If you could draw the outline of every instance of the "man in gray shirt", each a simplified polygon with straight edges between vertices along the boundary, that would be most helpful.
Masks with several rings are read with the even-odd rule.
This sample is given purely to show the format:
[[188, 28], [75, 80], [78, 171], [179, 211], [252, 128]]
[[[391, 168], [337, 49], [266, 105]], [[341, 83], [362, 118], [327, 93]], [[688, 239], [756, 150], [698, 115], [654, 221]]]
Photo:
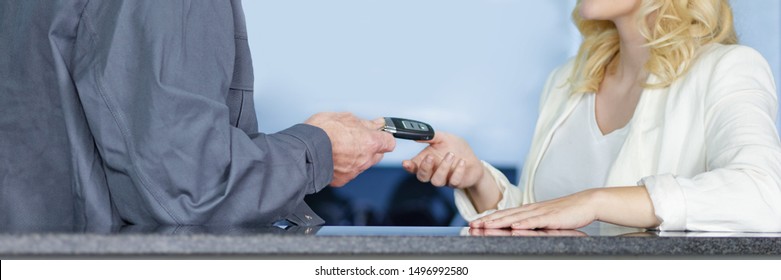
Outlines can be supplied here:
[[0, 228], [39, 226], [79, 228], [123, 224], [222, 225], [263, 225], [286, 219], [302, 226], [322, 223], [303, 202], [303, 197], [328, 185], [341, 186], [376, 163], [396, 145], [391, 135], [377, 131], [382, 122], [361, 120], [347, 113], [318, 113], [305, 122], [273, 134], [258, 133], [253, 100], [253, 72], [240, 0], [208, 1], [164, 1], [13, 0], [0, 2]]

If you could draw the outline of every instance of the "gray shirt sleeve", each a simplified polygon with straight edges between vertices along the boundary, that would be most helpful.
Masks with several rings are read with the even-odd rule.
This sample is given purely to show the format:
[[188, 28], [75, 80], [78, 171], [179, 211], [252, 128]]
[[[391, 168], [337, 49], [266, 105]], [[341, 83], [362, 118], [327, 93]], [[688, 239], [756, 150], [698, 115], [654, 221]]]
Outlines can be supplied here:
[[[82, 13], [71, 63], [73, 78], [96, 145], [101, 155], [112, 201], [122, 220], [132, 224], [250, 224], [269, 223], [290, 215], [303, 201], [303, 196], [318, 191], [331, 181], [333, 170], [330, 141], [323, 130], [301, 123], [274, 134], [251, 133], [253, 128], [240, 129], [242, 117], [228, 109], [228, 101], [240, 94], [240, 106], [254, 106], [251, 97], [251, 81], [235, 82], [235, 77], [246, 74], [248, 56], [241, 12], [236, 1], [90, 1]], [[254, 115], [248, 123], [254, 125]]]

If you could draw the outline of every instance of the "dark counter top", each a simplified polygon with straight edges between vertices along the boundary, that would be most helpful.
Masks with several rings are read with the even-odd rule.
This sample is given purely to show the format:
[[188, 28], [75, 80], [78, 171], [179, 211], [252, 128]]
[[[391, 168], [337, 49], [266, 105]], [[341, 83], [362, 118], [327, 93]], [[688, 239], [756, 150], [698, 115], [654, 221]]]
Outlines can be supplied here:
[[737, 233], [646, 232], [618, 231], [607, 232], [561, 231], [520, 231], [498, 230], [486, 232], [459, 227], [335, 227], [328, 226], [309, 228], [232, 228], [186, 227], [125, 228], [105, 231], [85, 231], [79, 232], [59, 230], [17, 231], [0, 231], [0, 258], [119, 258], [174, 257], [297, 258], [361, 258], [366, 257], [481, 258], [591, 257], [656, 258], [726, 257], [781, 258], [781, 234]]

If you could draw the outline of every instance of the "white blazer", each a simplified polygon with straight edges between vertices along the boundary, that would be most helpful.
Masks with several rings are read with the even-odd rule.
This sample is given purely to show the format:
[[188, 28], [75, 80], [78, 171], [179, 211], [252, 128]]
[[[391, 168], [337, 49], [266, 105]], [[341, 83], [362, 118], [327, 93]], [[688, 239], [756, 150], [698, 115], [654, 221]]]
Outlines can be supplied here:
[[[713, 44], [703, 48], [686, 75], [680, 78], [667, 88], [644, 90], [634, 114], [633, 121], [625, 141], [608, 174], [606, 186], [644, 185], [650, 194], [656, 216], [662, 221], [659, 230], [726, 231], [781, 232], [781, 145], [775, 123], [778, 105], [773, 76], [766, 60], [756, 51], [746, 46]], [[582, 94], [572, 94], [572, 87], [567, 81], [575, 64], [571, 61], [553, 72], [546, 83], [540, 102], [540, 112], [531, 146], [519, 180], [521, 188], [511, 185], [499, 171], [485, 163], [503, 194], [497, 209], [504, 209], [535, 202], [535, 173], [555, 131], [572, 111]], [[456, 190], [456, 204], [465, 219], [472, 220], [494, 211], [477, 214], [464, 191]], [[657, 82], [657, 77], [651, 75], [649, 83]]]

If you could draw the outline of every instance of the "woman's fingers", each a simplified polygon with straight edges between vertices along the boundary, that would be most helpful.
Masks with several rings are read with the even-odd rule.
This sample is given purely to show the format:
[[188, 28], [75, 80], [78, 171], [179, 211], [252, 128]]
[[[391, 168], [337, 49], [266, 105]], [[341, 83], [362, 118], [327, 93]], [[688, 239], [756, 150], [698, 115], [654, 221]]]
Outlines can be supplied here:
[[417, 173], [417, 164], [411, 160], [403, 160], [402, 162], [402, 166], [408, 173], [415, 174]]
[[584, 237], [589, 236], [581, 231], [573, 230], [565, 230], [543, 229], [532, 230], [526, 229], [492, 229], [474, 228], [470, 228], [468, 232], [470, 236], [510, 236], [527, 237], [550, 236], [561, 236]]
[[584, 237], [589, 236], [581, 231], [573, 230], [548, 230], [544, 229], [540, 230], [516, 229], [510, 229], [512, 236], [567, 236], [580, 237]]
[[[418, 156], [410, 160], [406, 160], [402, 161], [402, 167], [408, 172], [412, 174], [416, 174], [418, 180], [422, 182], [431, 182], [432, 185], [439, 187], [447, 185], [454, 187], [461, 187], [466, 173], [466, 160], [457, 158], [453, 153], [448, 153], [442, 161], [437, 164], [435, 155], [427, 155], [421, 159]], [[432, 161], [428, 161], [429, 157]]]
[[[486, 228], [510, 228], [513, 224], [522, 223], [526, 219], [537, 216], [540, 214], [533, 210], [531, 211], [520, 211], [516, 213], [498, 218], [490, 220], [484, 222], [483, 227]], [[519, 227], [519, 229], [534, 229], [527, 227]]]
[[534, 208], [532, 204], [514, 208], [502, 210], [481, 218], [470, 223], [470, 227], [493, 228], [509, 228], [513, 224], [530, 217], [536, 216], [540, 214], [535, 207]]
[[444, 158], [440, 163], [432, 175], [431, 180], [431, 184], [437, 187], [441, 187], [448, 184], [448, 177], [452, 168], [454, 167], [454, 159], [455, 157], [453, 153], [447, 153]]
[[482, 165], [468, 144], [464, 139], [439, 131], [431, 141], [418, 141], [429, 145], [411, 159], [402, 163], [403, 168], [409, 172], [416, 174], [418, 180], [425, 183], [431, 182], [433, 185], [441, 187], [447, 185], [460, 188], [472, 186], [476, 184], [483, 174]]
[[470, 223], [470, 227], [474, 227], [481, 228], [485, 226], [486, 222], [502, 218], [516, 213], [517, 212], [523, 211], [523, 206], [520, 207], [512, 208], [497, 211], [491, 214], [475, 220]]
[[503, 229], [490, 229], [474, 228], [470, 228], [469, 231], [470, 236], [509, 236], [513, 235], [511, 230]]
[[429, 155], [425, 157], [420, 165], [418, 170], [416, 174], [417, 174], [417, 179], [421, 182], [425, 183], [430, 181], [434, 171], [434, 157], [431, 155]]
[[460, 159], [456, 164], [456, 165], [450, 177], [449, 184], [450, 186], [455, 187], [457, 188], [462, 187], [463, 177], [464, 179], [464, 173], [466, 172], [465, 161], [464, 159]]
[[535, 229], [548, 228], [550, 224], [550, 217], [543, 215], [527, 217], [526, 218], [516, 220], [509, 226], [513, 229], [528, 229], [526, 230]]

